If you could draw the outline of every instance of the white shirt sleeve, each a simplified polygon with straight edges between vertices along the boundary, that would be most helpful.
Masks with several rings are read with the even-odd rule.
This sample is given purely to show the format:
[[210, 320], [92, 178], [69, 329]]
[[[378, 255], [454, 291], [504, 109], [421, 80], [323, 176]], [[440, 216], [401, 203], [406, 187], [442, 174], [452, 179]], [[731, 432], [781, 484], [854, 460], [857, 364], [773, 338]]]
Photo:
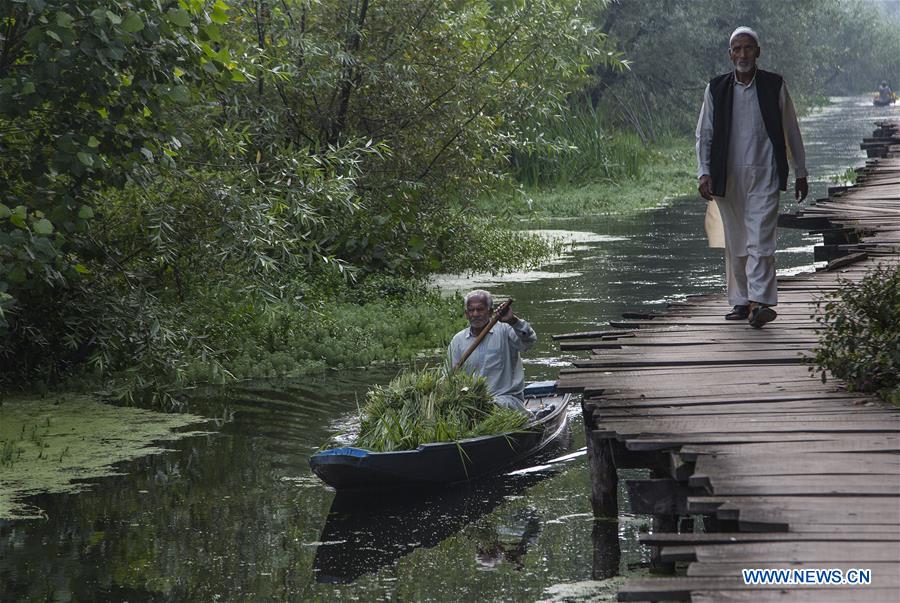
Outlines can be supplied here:
[[529, 323], [520, 318], [512, 328], [510, 332], [510, 340], [513, 348], [522, 351], [528, 351], [536, 341], [537, 337], [535, 332]]
[[697, 125], [696, 132], [696, 151], [698, 166], [698, 178], [704, 175], [710, 175], [711, 146], [713, 131], [713, 103], [709, 85], [707, 84], [704, 94], [704, 98]]
[[789, 162], [794, 170], [796, 178], [806, 178], [808, 174], [805, 163], [805, 152], [796, 114], [792, 101], [787, 89], [786, 83], [783, 82], [780, 90], [779, 103], [782, 115], [782, 120]]

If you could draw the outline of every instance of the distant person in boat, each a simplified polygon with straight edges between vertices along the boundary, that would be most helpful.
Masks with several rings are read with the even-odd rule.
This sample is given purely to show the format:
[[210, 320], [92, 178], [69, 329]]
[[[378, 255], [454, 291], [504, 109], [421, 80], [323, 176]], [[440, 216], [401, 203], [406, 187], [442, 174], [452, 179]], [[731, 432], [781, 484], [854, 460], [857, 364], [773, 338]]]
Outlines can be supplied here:
[[[481, 343], [467, 359], [461, 368], [467, 372], [484, 377], [496, 403], [529, 414], [524, 405], [524, 370], [520, 353], [529, 349], [538, 340], [535, 332], [527, 322], [517, 317], [508, 307], [506, 311], [492, 328]], [[465, 314], [470, 326], [455, 334], [448, 347], [448, 358], [451, 367], [455, 365], [491, 320], [493, 300], [491, 294], [484, 290], [474, 290], [466, 295], [464, 300]]]
[[795, 173], [795, 198], [801, 203], [809, 193], [804, 148], [794, 107], [782, 76], [758, 69], [756, 63], [761, 53], [758, 33], [747, 27], [737, 27], [730, 37], [728, 52], [734, 69], [712, 79], [707, 85], [696, 131], [699, 185], [697, 190], [704, 199], [716, 201], [724, 227], [728, 301], [734, 308], [724, 316], [726, 320], [748, 320], [751, 326], [759, 328], [776, 318], [777, 290], [775, 266], [776, 232], [780, 191], [786, 191], [790, 161]]
[[885, 104], [891, 103], [893, 100], [893, 92], [891, 88], [886, 81], [882, 81], [879, 86], [878, 91], [878, 95], [879, 101]]

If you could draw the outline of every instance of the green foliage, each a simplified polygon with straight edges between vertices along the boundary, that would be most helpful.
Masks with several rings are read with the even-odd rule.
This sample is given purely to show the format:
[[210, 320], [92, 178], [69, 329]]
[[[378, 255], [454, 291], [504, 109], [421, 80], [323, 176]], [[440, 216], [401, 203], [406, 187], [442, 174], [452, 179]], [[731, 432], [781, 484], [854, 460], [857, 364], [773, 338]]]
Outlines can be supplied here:
[[573, 108], [534, 124], [534, 141], [523, 148], [516, 149], [512, 157], [512, 173], [519, 182], [529, 187], [547, 187], [570, 186], [600, 181], [615, 182], [627, 179], [639, 179], [649, 158], [649, 153], [645, 144], [636, 134], [615, 133], [605, 117], [588, 104], [578, 104]]
[[400, 374], [387, 386], [377, 386], [367, 394], [366, 403], [361, 410], [360, 430], [353, 445], [369, 450], [382, 452], [414, 449], [422, 443], [456, 441], [474, 436], [498, 434], [520, 429], [527, 421], [525, 414], [494, 404], [484, 378], [471, 376], [462, 371], [447, 373], [440, 369], [428, 368], [419, 371], [407, 371]]
[[533, 2], [458, 2], [425, 0], [374, 2], [284, 2], [261, 14], [257, 5], [247, 5], [241, 34], [246, 48], [258, 47], [259, 85], [240, 90], [225, 109], [229, 119], [245, 126], [263, 159], [277, 156], [285, 143], [314, 152], [352, 140], [371, 141], [383, 151], [364, 158], [355, 184], [362, 210], [335, 217], [323, 236], [341, 259], [366, 270], [419, 275], [439, 268], [453, 242], [468, 226], [449, 230], [441, 225], [460, 222], [453, 216], [460, 199], [470, 199], [504, 179], [509, 149], [528, 143], [530, 120], [535, 114], [557, 111], [568, 95], [589, 80], [589, 68], [596, 64], [622, 66], [615, 53], [606, 47], [604, 36], [588, 23], [584, 6], [577, 0], [540, 0]]
[[474, 221], [475, 228], [466, 234], [465, 238], [456, 242], [452, 253], [447, 254], [449, 258], [442, 263], [442, 270], [448, 273], [474, 273], [478, 272], [497, 274], [518, 270], [534, 268], [561, 253], [561, 244], [557, 241], [550, 241], [534, 234], [500, 228], [485, 219]]
[[[414, 360], [424, 354], [439, 356], [453, 334], [461, 328], [458, 299], [445, 298], [398, 279], [369, 279], [368, 292], [348, 291], [346, 299], [337, 298], [301, 308], [285, 304], [270, 304], [264, 308], [236, 307], [226, 323], [234, 325], [231, 335], [221, 341], [222, 348], [229, 350], [228, 359], [223, 361], [236, 378], [291, 377], [328, 367], [339, 368], [363, 367], [380, 362], [397, 362]], [[187, 372], [197, 380], [203, 380], [210, 365], [195, 363]]]
[[541, 217], [564, 216], [578, 216], [624, 212], [658, 205], [662, 200], [678, 196], [692, 195], [696, 193], [696, 159], [692, 140], [680, 138], [663, 140], [648, 146], [646, 153], [647, 158], [641, 169], [642, 178], [594, 182], [568, 186], [560, 186], [548, 190], [532, 189], [512, 194], [504, 199], [504, 208], [512, 215], [524, 215]]
[[[419, 276], [443, 268], [461, 250], [483, 242], [482, 223], [466, 217], [459, 203], [502, 182], [509, 150], [527, 143], [530, 116], [556, 111], [570, 93], [588, 82], [592, 65], [622, 65], [576, 0], [540, 0], [528, 3], [400, 1], [242, 3], [231, 8], [221, 1], [181, 0], [163, 6], [148, 0], [123, 0], [99, 7], [81, 0], [13, 2], [4, 16], [0, 55], [0, 360], [9, 369], [0, 376], [0, 388], [27, 386], [31, 380], [56, 381], [89, 362], [98, 379], [124, 373], [132, 383], [180, 385], [195, 361], [210, 366], [210, 379], [227, 378], [242, 344], [257, 348], [246, 335], [321, 310], [307, 298], [309, 283], [336, 278], [365, 280], [369, 274]], [[234, 337], [225, 336], [220, 310], [250, 306]], [[331, 365], [395, 355], [376, 351], [339, 359], [322, 352], [309, 359]], [[506, 266], [539, 248], [531, 241], [510, 254]], [[516, 244], [506, 235], [494, 235], [511, 247]]]
[[849, 389], [856, 391], [876, 392], [884, 398], [900, 404], [900, 267], [882, 265], [868, 273], [859, 283], [848, 283], [818, 303], [817, 321], [824, 327], [820, 335], [820, 344], [815, 351], [814, 361], [817, 366], [814, 370], [820, 372], [824, 383], [827, 370], [835, 377], [847, 381]]
[[833, 183], [851, 185], [856, 183], [858, 176], [858, 172], [853, 168], [847, 168], [843, 173], [834, 175], [829, 178], [829, 181]]
[[[76, 363], [83, 362], [104, 339], [119, 336], [135, 341], [147, 339], [147, 332], [99, 333], [99, 325], [126, 314], [137, 297], [152, 298], [151, 293], [128, 286], [123, 302], [117, 303], [123, 282], [111, 282], [93, 270], [103, 263], [106, 273], [119, 272], [117, 279], [129, 278], [116, 263], [131, 250], [110, 247], [108, 237], [122, 243], [108, 217], [98, 211], [103, 191], [122, 186], [147, 186], [162, 167], [171, 166], [187, 139], [176, 116], [183, 105], [204, 100], [195, 85], [210, 80], [208, 67], [230, 63], [228, 49], [221, 49], [216, 59], [203, 56], [202, 49], [209, 46], [207, 17], [228, 9], [221, 1], [209, 7], [195, 0], [174, 5], [163, 11], [156, 2], [138, 0], [97, 4], [73, 0], [45, 0], [7, 3], [1, 17], [4, 35], [0, 41], [0, 310], [0, 360], [8, 370], [0, 378], [0, 387], [37, 376], [53, 379]], [[127, 317], [140, 320], [139, 313]]]
[[[134, 350], [143, 360], [112, 354], [115, 345], [93, 353], [89, 367], [82, 367], [80, 378], [66, 380], [67, 387], [77, 389], [95, 388], [106, 377], [105, 396], [165, 408], [181, 406], [183, 388], [197, 384], [220, 383], [232, 380], [296, 377], [330, 368], [365, 367], [376, 363], [413, 361], [425, 356], [439, 358], [452, 335], [462, 327], [459, 298], [445, 298], [426, 289], [421, 282], [395, 277], [369, 277], [351, 287], [338, 275], [323, 275], [319, 280], [293, 283], [290, 288], [297, 301], [273, 301], [222, 285], [212, 287], [202, 295], [180, 304], [156, 304], [139, 327], [149, 335]], [[111, 330], [121, 320], [114, 314], [109, 318]]]
[[758, 64], [764, 69], [784, 74], [793, 98], [868, 92], [882, 79], [891, 80], [900, 70], [900, 21], [884, 18], [875, 3], [861, 0], [794, 0], [790, 2], [772, 2], [768, 0], [702, 0], [667, 2], [640, 2], [636, 0], [619, 0], [599, 7], [594, 22], [620, 48], [632, 67], [626, 72], [598, 70], [600, 81], [589, 90], [595, 106], [614, 120], [638, 133], [645, 140], [656, 140], [668, 132], [693, 133], [705, 84], [713, 77], [732, 68], [727, 52], [729, 35], [737, 25], [751, 26], [760, 34], [762, 53]]
[[[5, 3], [0, 40], [0, 330], [0, 388], [26, 387], [34, 381], [55, 382], [86, 365], [99, 380], [119, 374], [143, 387], [249, 374], [291, 373], [301, 366], [344, 365], [405, 356], [410, 339], [375, 346], [376, 333], [364, 325], [344, 331], [316, 318], [360, 314], [377, 323], [374, 312], [351, 307], [371, 294], [348, 283], [375, 275], [416, 279], [439, 270], [501, 270], [525, 265], [552, 252], [545, 243], [502, 228], [526, 200], [496, 203], [496, 192], [514, 187], [511, 173], [532, 188], [537, 210], [600, 211], [637, 204], [628, 193], [638, 181], [645, 197], [668, 195], [675, 172], [659, 172], [653, 151], [668, 134], [693, 126], [703, 81], [726, 65], [723, 41], [734, 24], [708, 15], [728, 15], [764, 31], [765, 66], [783, 71], [795, 90], [814, 95], [847, 56], [855, 66], [874, 54], [888, 63], [896, 43], [863, 5], [803, 0], [786, 5], [722, 0], [668, 3], [584, 3], [579, 0], [513, 2], [429, 0], [256, 2], [227, 5], [221, 0], [118, 0], [101, 5], [83, 0], [32, 0]], [[300, 333], [298, 320], [311, 325], [309, 332], [355, 352], [299, 350], [315, 339], [297, 335], [276, 346], [278, 332]], [[585, 185], [566, 207], [533, 187]], [[834, 36], [821, 36], [834, 27], [859, 34], [838, 53]], [[255, 359], [262, 349], [285, 356], [270, 367]], [[871, 25], [882, 45], [867, 50], [862, 33]], [[330, 290], [342, 292], [330, 305], [320, 303]], [[494, 198], [487, 210], [472, 200]]]

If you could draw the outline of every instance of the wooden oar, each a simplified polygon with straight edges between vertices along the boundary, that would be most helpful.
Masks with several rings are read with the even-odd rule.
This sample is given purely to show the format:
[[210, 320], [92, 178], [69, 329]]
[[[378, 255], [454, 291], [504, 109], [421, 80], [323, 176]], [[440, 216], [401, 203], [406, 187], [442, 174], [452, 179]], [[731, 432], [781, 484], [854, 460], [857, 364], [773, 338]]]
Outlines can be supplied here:
[[453, 366], [454, 371], [458, 370], [483, 340], [514, 300], [510, 297], [497, 308], [488, 324], [483, 328], [476, 339]]

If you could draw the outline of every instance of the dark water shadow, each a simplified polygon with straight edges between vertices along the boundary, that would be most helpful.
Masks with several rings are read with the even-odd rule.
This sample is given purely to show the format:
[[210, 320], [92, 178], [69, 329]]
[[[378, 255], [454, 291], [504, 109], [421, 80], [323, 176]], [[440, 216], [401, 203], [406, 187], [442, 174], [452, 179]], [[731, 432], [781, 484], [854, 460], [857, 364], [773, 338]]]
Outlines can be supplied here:
[[[370, 572], [374, 572], [421, 548], [432, 548], [470, 524], [494, 511], [507, 498], [520, 495], [533, 486], [559, 473], [566, 464], [560, 463], [532, 472], [487, 476], [477, 481], [431, 490], [411, 489], [363, 492], [339, 492], [335, 496], [320, 535], [312, 568], [317, 582], [347, 584]], [[535, 514], [519, 514], [513, 517], [496, 535], [480, 535], [477, 561], [481, 564], [492, 564], [503, 558], [514, 563], [523, 557], [529, 545], [533, 544], [542, 528], [539, 518]], [[568, 426], [552, 445], [522, 465], [510, 468], [509, 472], [539, 465], [569, 450], [572, 429]]]

